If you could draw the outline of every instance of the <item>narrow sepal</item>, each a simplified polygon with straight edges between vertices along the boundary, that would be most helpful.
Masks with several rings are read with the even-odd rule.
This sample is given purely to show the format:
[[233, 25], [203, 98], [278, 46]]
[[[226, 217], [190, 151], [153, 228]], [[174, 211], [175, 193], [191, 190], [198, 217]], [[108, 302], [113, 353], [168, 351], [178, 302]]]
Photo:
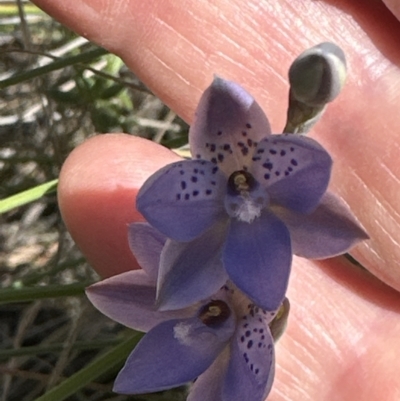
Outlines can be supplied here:
[[292, 246], [294, 254], [310, 259], [321, 259], [333, 257], [346, 252], [359, 242], [369, 238], [368, 234], [364, 230], [354, 217], [349, 208], [340, 198], [329, 192], [327, 192], [323, 197], [318, 207], [311, 214], [305, 215], [278, 208], [273, 209], [285, 223], [289, 229], [292, 241]]
[[102, 313], [112, 319], [128, 327], [141, 331], [148, 331], [156, 325], [163, 321], [179, 317], [182, 318], [193, 316], [198, 306], [192, 306], [183, 310], [163, 312], [158, 311], [155, 306], [156, 290], [155, 281], [147, 275], [145, 271], [141, 270], [134, 270], [114, 276], [92, 285], [86, 289], [86, 295], [93, 305]]
[[146, 271], [147, 275], [155, 281], [157, 280], [161, 252], [166, 240], [166, 237], [147, 223], [133, 223], [128, 226], [128, 239], [130, 248], [142, 269]]

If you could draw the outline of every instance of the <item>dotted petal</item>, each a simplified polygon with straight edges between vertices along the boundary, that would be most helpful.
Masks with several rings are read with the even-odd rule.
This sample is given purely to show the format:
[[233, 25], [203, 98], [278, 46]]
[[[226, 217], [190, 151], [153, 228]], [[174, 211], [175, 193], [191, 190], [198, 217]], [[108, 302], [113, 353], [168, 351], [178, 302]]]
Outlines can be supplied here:
[[223, 395], [222, 399], [231, 401], [254, 400], [263, 401], [268, 394], [271, 388], [274, 376], [274, 364], [275, 362], [273, 341], [268, 324], [276, 312], [266, 312], [250, 303], [247, 313], [242, 316], [238, 323], [236, 334], [231, 342], [231, 357], [227, 372], [223, 389]]
[[274, 135], [261, 141], [258, 146], [253, 157], [253, 164], [250, 171], [258, 181], [267, 188], [271, 203], [275, 203], [301, 213], [307, 213], [315, 209], [326, 190], [330, 179], [332, 160], [328, 153], [315, 141], [310, 138], [297, 136], [292, 134], [284, 134], [280, 135]]
[[248, 168], [251, 162], [251, 158], [255, 148], [260, 140], [270, 134], [270, 127], [267, 117], [254, 99], [238, 84], [215, 77], [214, 83], [204, 92], [198, 106], [194, 122], [190, 128], [189, 140], [193, 157], [210, 161], [217, 165], [228, 175], [234, 171]]
[[224, 207], [224, 196], [226, 192], [226, 178], [213, 163], [201, 160], [188, 160], [174, 163], [167, 166], [157, 172], [147, 180], [139, 192], [137, 199], [137, 208], [147, 220], [151, 224], [166, 236], [175, 240], [185, 242], [195, 238], [207, 229], [215, 222], [221, 218], [227, 216]]

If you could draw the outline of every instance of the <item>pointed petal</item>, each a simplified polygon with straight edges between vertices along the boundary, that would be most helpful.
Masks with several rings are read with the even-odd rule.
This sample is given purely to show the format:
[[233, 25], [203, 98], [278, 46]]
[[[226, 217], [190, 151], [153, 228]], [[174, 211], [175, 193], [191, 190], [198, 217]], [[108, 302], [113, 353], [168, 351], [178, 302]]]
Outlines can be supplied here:
[[222, 386], [228, 363], [230, 356], [229, 347], [227, 346], [210, 367], [202, 374], [198, 378], [192, 386], [191, 386], [187, 401], [222, 401]]
[[168, 241], [161, 255], [160, 273], [158, 283], [157, 303], [160, 310], [165, 310], [182, 308], [205, 299], [214, 294], [224, 285], [228, 278], [222, 263], [221, 257], [222, 247], [225, 241], [227, 223], [216, 223], [211, 229], [194, 240], [188, 243], [181, 243], [174, 241]]
[[183, 318], [189, 317], [194, 315], [198, 307], [194, 306], [183, 310], [167, 312], [160, 312], [156, 310], [155, 305], [156, 290], [155, 285], [155, 281], [148, 276], [143, 270], [136, 270], [123, 273], [112, 277], [92, 285], [86, 289], [86, 295], [94, 306], [105, 315], [114, 320], [128, 327], [141, 331], [147, 331], [156, 325], [163, 321], [178, 317]]
[[207, 326], [197, 317], [189, 319], [172, 320], [162, 323], [151, 330], [139, 343], [128, 359], [124, 367], [120, 372], [115, 382], [113, 391], [125, 394], [136, 394], [159, 391], [181, 385], [194, 379], [204, 372], [213, 362], [226, 346], [235, 329], [234, 317], [232, 313], [226, 321], [214, 327]]
[[224, 208], [223, 200], [226, 189], [226, 178], [213, 163], [199, 160], [187, 160], [168, 165], [151, 176], [145, 183], [140, 190], [137, 197], [137, 208], [151, 225], [170, 238], [181, 242], [189, 241], [195, 238], [207, 229], [222, 216], [226, 215]]
[[275, 367], [275, 362], [273, 340], [269, 328], [262, 311], [255, 312], [252, 308], [253, 314], [248, 314], [245, 318], [241, 320], [235, 336], [231, 339], [231, 355], [223, 387], [222, 401], [241, 401], [245, 400], [260, 401], [264, 401], [270, 391], [273, 383]]
[[304, 215], [291, 212], [282, 208], [273, 209], [286, 224], [290, 232], [294, 254], [311, 259], [320, 259], [329, 258], [346, 252], [360, 241], [370, 238], [355, 219], [347, 205], [339, 198], [329, 192], [324, 195], [320, 204], [314, 212], [308, 215]]
[[254, 98], [238, 84], [216, 77], [210, 87], [203, 93], [198, 106], [194, 122], [190, 127], [189, 140], [193, 157], [214, 162], [228, 175], [237, 170], [242, 170], [245, 166], [249, 167], [254, 149], [257, 143], [263, 138], [270, 135], [270, 126], [266, 116]]
[[257, 304], [266, 310], [274, 310], [278, 308], [283, 300], [286, 292], [290, 272], [292, 255], [289, 232], [285, 225], [271, 211], [265, 210], [262, 215], [251, 223], [242, 222], [232, 219], [223, 253], [223, 262], [229, 276], [235, 285]]
[[166, 237], [147, 223], [133, 223], [128, 226], [128, 239], [130, 248], [135, 257], [140, 265], [150, 278], [157, 280], [159, 267], [160, 255], [166, 241]]
[[261, 185], [266, 187], [272, 202], [300, 213], [309, 213], [317, 206], [329, 183], [332, 163], [331, 157], [317, 142], [310, 138], [291, 134], [273, 135], [265, 139], [258, 145], [253, 159], [254, 163], [251, 172]]

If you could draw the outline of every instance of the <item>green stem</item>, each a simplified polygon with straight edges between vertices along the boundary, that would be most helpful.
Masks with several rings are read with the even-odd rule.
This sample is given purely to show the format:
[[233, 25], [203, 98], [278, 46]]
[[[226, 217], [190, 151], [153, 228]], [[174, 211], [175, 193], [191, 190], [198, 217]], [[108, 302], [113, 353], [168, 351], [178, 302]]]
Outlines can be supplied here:
[[85, 367], [65, 380], [45, 394], [35, 400], [36, 401], [62, 401], [71, 395], [77, 392], [85, 386], [107, 372], [112, 371], [119, 367], [123, 362], [142, 337], [142, 333], [135, 333], [135, 334], [123, 342], [104, 354], [100, 356], [90, 363]]
[[42, 299], [60, 297], [70, 296], [83, 295], [85, 288], [91, 283], [74, 283], [76, 284], [62, 285], [48, 285], [40, 287], [22, 288], [6, 288], [0, 290], [0, 304], [11, 303], [24, 302]]

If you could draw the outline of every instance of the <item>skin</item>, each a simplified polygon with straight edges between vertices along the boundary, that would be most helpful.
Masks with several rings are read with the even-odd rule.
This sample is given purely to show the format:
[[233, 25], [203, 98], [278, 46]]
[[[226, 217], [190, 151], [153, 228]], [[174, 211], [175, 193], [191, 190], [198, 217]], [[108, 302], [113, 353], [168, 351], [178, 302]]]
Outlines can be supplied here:
[[[325, 40], [333, 41], [342, 47], [348, 58], [349, 76], [344, 90], [310, 134], [327, 148], [335, 161], [330, 189], [346, 201], [372, 238], [357, 247], [351, 252], [370, 272], [365, 272], [340, 257], [318, 262], [295, 258], [288, 294], [292, 307], [288, 329], [277, 345], [277, 372], [274, 386], [268, 401], [321, 401], [374, 400], [395, 401], [400, 399], [399, 358], [400, 330], [400, 203], [399, 123], [400, 49], [398, 42], [400, 34], [400, 1], [302, 0], [253, 0], [246, 2], [239, 0], [202, 1], [190, 0], [88, 0], [82, 1], [34, 0], [38, 6], [78, 33], [118, 54], [152, 91], [189, 123], [202, 91], [210, 84], [214, 73], [240, 83], [249, 90], [268, 114], [274, 132], [280, 132], [284, 126], [288, 88], [286, 74], [291, 61], [303, 50]], [[60, 177], [59, 200], [63, 217], [72, 235], [94, 268], [104, 277], [137, 267], [127, 245], [126, 224], [141, 218], [134, 209], [136, 193], [146, 178], [162, 166], [178, 159], [173, 153], [149, 141], [121, 134], [95, 136], [74, 150], [65, 163]]]

